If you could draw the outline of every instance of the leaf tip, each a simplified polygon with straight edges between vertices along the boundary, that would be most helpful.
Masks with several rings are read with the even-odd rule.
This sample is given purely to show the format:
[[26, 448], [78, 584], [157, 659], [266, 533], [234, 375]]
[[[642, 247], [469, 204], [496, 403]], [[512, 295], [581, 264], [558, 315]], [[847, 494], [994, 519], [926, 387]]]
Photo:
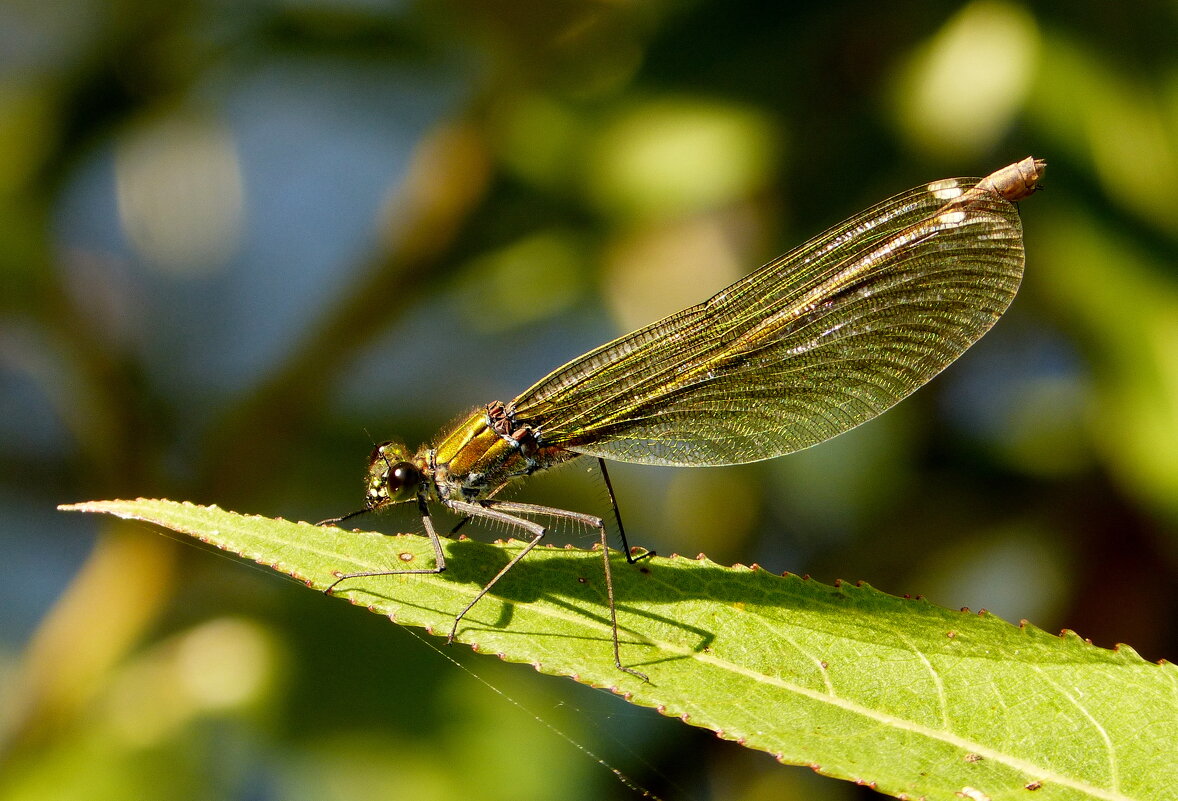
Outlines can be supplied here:
[[104, 511], [104, 505], [111, 502], [92, 500], [88, 501], [57, 505], [56, 509], [60, 511], [77, 511], [81, 512]]

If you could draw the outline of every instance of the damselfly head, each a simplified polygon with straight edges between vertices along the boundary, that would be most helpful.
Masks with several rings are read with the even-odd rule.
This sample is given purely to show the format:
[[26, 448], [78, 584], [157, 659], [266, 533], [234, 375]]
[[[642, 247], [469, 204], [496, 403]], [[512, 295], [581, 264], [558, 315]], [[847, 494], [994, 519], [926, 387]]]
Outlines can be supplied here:
[[411, 461], [410, 454], [402, 444], [391, 442], [384, 442], [374, 448], [370, 456], [366, 482], [366, 508], [371, 511], [389, 504], [404, 502], [414, 498], [422, 481], [422, 473], [419, 467]]

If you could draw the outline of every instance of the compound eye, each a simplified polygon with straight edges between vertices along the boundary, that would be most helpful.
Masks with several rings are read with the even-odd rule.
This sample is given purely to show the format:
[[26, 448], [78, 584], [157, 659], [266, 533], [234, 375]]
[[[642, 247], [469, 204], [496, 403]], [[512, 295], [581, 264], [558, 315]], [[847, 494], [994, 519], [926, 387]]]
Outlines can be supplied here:
[[421, 471], [410, 459], [409, 455], [404, 446], [393, 442], [384, 442], [375, 447], [370, 458], [366, 480], [366, 505], [369, 510], [380, 508], [388, 504], [411, 500], [418, 492], [422, 479]]
[[415, 488], [420, 481], [420, 472], [414, 464], [407, 462], [401, 462], [393, 464], [388, 473], [387, 484], [391, 497], [403, 494], [406, 489]]

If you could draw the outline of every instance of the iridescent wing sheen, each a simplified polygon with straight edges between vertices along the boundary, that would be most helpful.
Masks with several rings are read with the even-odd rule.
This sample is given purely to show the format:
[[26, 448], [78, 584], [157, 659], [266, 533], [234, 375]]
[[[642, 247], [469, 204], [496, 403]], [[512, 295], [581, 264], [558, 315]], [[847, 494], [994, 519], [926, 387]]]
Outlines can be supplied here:
[[1032, 193], [1043, 171], [1043, 162], [1027, 159], [983, 179], [949, 179], [921, 186], [874, 206], [755, 271], [708, 300], [620, 338], [565, 364], [516, 398], [508, 407], [518, 424], [533, 426], [544, 444], [620, 461], [683, 466], [729, 465], [771, 458], [817, 444], [875, 417], [929, 381], [982, 336], [1008, 307], [1020, 284], [1024, 261], [1020, 218], [1014, 202]]

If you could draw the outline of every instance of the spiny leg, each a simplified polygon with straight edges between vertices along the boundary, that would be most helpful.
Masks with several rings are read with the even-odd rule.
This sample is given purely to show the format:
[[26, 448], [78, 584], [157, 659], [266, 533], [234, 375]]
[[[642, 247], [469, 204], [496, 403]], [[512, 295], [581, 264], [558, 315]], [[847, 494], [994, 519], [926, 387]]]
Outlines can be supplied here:
[[656, 555], [654, 550], [646, 550], [638, 558], [632, 555], [621, 519], [620, 512], [604, 460], [598, 456], [596, 460], [603, 478], [623, 547], [623, 552], [629, 564], [634, 564], [641, 560]]
[[608, 533], [601, 518], [592, 515], [541, 505], [503, 501], [484, 501], [482, 505], [468, 504], [466, 506], [475, 506], [485, 512], [499, 511], [501, 515], [495, 515], [494, 519], [502, 519], [528, 529], [533, 530], [521, 524], [528, 523], [540, 529], [540, 534], [519, 554], [500, 571], [459, 617], [463, 614], [505, 573], [537, 544], [547, 529], [536, 523], [501, 512], [512, 512], [523, 514], [534, 514], [573, 520], [597, 529], [600, 537], [604, 574], [610, 618], [614, 660], [616, 668], [648, 682], [649, 678], [646, 674], [621, 664], [620, 645], [612, 570], [609, 558]]
[[432, 518], [424, 499], [420, 497], [417, 500], [424, 528], [434, 550], [435, 556], [435, 567], [431, 568], [369, 571], [345, 573], [338, 571], [332, 571], [337, 578], [323, 592], [329, 595], [337, 585], [347, 579], [396, 575], [440, 574], [446, 570], [446, 562], [440, 539], [433, 525]]
[[336, 526], [340, 523], [371, 511], [367, 508], [363, 508], [343, 515], [338, 517], [330, 518], [318, 522], [314, 525], [318, 527]]
[[450, 633], [447, 638], [447, 642], [452, 642], [456, 635], [457, 629], [462, 619], [478, 601], [482, 599], [496, 583], [528, 554], [541, 540], [547, 532], [546, 528], [538, 523], [493, 509], [487, 505], [454, 500], [449, 500], [444, 502], [447, 507], [460, 514], [464, 514], [468, 520], [476, 517], [499, 521], [528, 531], [533, 537], [520, 552], [509, 561], [476, 595], [456, 616]]
[[[459, 525], [477, 516], [495, 520], [529, 531], [533, 536], [522, 551], [509, 561], [456, 616], [447, 640], [453, 641], [461, 620], [490, 590], [505, 574], [523, 559], [545, 536], [547, 529], [539, 523], [507, 513], [512, 512], [541, 515], [573, 520], [595, 528], [599, 531], [610, 618], [615, 667], [648, 682], [648, 675], [621, 664], [616, 607], [608, 545], [608, 534], [602, 520], [595, 516], [542, 505], [489, 500], [480, 503], [470, 503], [459, 501], [447, 501], [446, 505], [454, 511], [465, 516]], [[348, 572], [333, 571], [338, 578], [323, 591], [328, 594], [345, 579], [397, 575], [439, 574], [447, 570], [443, 549], [424, 498], [420, 496], [417, 500], [424, 527], [434, 549], [436, 564], [434, 568]], [[607, 475], [606, 479], [620, 532], [621, 523]], [[320, 525], [328, 525], [353, 517], [356, 513], [325, 521]], [[632, 563], [652, 554], [648, 553], [636, 558], [630, 558], [627, 545], [627, 559]]]
[[[452, 537], [458, 533], [461, 528], [471, 521], [472, 516], [468, 515], [459, 520], [449, 532], [447, 536]], [[484, 500], [491, 499], [506, 487], [510, 482], [505, 481], [487, 494]]]

